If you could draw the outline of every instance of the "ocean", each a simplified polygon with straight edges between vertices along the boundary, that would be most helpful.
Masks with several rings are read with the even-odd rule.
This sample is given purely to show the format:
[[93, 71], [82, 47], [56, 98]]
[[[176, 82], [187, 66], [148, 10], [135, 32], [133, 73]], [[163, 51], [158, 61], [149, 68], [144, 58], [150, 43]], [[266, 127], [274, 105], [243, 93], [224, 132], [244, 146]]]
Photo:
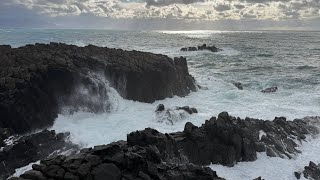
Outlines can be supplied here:
[[[60, 30], [26, 29], [0, 30], [0, 44], [8, 44], [16, 48], [27, 44], [57, 42], [85, 46], [89, 44], [128, 50], [137, 50], [167, 55], [173, 57], [183, 56], [187, 58], [190, 73], [194, 76], [198, 84], [205, 87], [184, 97], [175, 97], [157, 101], [151, 104], [131, 101], [123, 99], [112, 87], [108, 87], [111, 107], [111, 111], [97, 114], [86, 112], [77, 112], [73, 114], [60, 114], [51, 128], [59, 132], [71, 132], [70, 140], [82, 147], [89, 147], [126, 139], [126, 134], [136, 130], [141, 130], [147, 127], [155, 128], [161, 132], [167, 132], [182, 131], [186, 122], [191, 122], [196, 125], [200, 125], [213, 116], [217, 116], [220, 112], [225, 111], [234, 116], [243, 118], [248, 117], [268, 120], [272, 120], [277, 116], [285, 116], [289, 120], [311, 116], [320, 116], [320, 32], [260, 31], [144, 31], [78, 30]], [[302, 145], [303, 152], [294, 159], [269, 158], [264, 154], [259, 154], [257, 162], [242, 162], [232, 168], [215, 165], [210, 166], [221, 176], [233, 180], [251, 179], [261, 176], [267, 180], [284, 179], [294, 179], [293, 171], [301, 170], [310, 160], [320, 163], [320, 157], [318, 149], [320, 148], [320, 138], [310, 138], [310, 141]], [[169, 108], [186, 105], [197, 108], [200, 113], [185, 116], [175, 115], [173, 124], [159, 123], [155, 111], [158, 104], [163, 104]], [[213, 53], [208, 51], [188, 52], [180, 52], [181, 47], [196, 46], [204, 44], [215, 45], [224, 51]], [[274, 93], [261, 93], [260, 90], [277, 85], [278, 91]], [[242, 91], [232, 84], [239, 81], [244, 86]]]

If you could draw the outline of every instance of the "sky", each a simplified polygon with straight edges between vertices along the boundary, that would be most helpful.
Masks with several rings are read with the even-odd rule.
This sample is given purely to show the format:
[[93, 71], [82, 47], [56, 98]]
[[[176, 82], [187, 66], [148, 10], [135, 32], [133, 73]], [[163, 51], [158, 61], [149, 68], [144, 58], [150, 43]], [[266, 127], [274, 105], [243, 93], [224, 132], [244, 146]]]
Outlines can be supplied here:
[[320, 0], [0, 0], [0, 28], [83, 28], [98, 29], [151, 30], [194, 30], [198, 29], [209, 30], [320, 30]]

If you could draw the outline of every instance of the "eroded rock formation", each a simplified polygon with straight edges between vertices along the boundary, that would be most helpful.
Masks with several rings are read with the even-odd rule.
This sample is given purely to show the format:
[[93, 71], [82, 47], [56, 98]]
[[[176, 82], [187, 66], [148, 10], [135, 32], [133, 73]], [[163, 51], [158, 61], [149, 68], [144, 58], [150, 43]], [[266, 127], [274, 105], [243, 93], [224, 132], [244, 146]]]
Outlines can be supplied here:
[[16, 133], [22, 133], [34, 129], [46, 127], [52, 125], [53, 121], [61, 110], [60, 107], [69, 107], [73, 111], [84, 108], [87, 110], [97, 112], [109, 110], [108, 97], [108, 90], [106, 87], [106, 83], [117, 90], [120, 95], [127, 99], [144, 102], [151, 102], [176, 95], [181, 96], [185, 96], [191, 91], [195, 91], [196, 87], [193, 77], [189, 74], [186, 59], [182, 57], [171, 59], [167, 56], [136, 51], [126, 51], [119, 49], [114, 49], [99, 47], [91, 45], [84, 47], [79, 47], [72, 45], [52, 43], [48, 44], [43, 44], [29, 45], [18, 48], [12, 48], [9, 46], [0, 46], [0, 123], [0, 127], [14, 129]]

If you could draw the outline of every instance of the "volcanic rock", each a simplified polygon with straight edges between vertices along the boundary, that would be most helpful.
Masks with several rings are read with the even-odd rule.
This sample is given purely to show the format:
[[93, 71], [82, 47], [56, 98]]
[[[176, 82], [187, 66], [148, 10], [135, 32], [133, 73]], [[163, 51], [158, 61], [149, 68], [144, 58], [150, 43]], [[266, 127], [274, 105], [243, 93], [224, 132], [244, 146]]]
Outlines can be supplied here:
[[23, 133], [32, 130], [50, 126], [59, 113], [65, 110], [71, 112], [82, 110], [95, 112], [108, 111], [111, 107], [108, 94], [110, 86], [116, 89], [121, 96], [127, 99], [149, 103], [161, 99], [175, 96], [173, 95], [183, 96], [187, 95], [190, 91], [196, 91], [195, 79], [189, 74], [186, 59], [182, 57], [171, 59], [164, 55], [155, 54], [136, 51], [126, 51], [119, 49], [113, 49], [105, 47], [99, 47], [91, 45], [84, 47], [78, 47], [74, 45], [70, 45], [54, 43], [49, 44], [42, 44], [28, 45], [18, 48], [12, 48], [9, 46], [0, 46], [0, 127], [13, 129], [17, 133]]

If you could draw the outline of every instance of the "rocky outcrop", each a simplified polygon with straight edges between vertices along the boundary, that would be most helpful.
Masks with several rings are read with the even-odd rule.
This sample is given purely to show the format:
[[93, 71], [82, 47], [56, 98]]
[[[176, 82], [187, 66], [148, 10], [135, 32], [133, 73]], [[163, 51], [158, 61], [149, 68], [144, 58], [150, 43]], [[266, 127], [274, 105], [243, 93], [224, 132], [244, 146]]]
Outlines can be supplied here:
[[188, 106], [179, 107], [171, 108], [164, 108], [166, 107], [162, 104], [159, 104], [156, 109], [156, 120], [161, 123], [164, 122], [168, 124], [172, 125], [176, 122], [180, 120], [184, 119], [189, 115], [191, 115], [198, 112], [196, 108], [192, 108]]
[[191, 91], [195, 91], [196, 87], [193, 77], [189, 74], [186, 59], [182, 57], [173, 60], [166, 56], [156, 54], [133, 51], [126, 51], [119, 49], [113, 49], [93, 46], [79, 47], [72, 45], [52, 43], [48, 44], [43, 44], [29, 45], [18, 48], [12, 48], [9, 46], [0, 46], [0, 59], [1, 63], [0, 70], [0, 127], [10, 128], [14, 129], [17, 133], [21, 133], [34, 129], [46, 127], [51, 125], [63, 106], [72, 111], [76, 111], [80, 109], [97, 112], [110, 110], [110, 104], [108, 104], [108, 94], [110, 90], [105, 87], [110, 86], [116, 89], [121, 96], [127, 99], [145, 102], [151, 102], [176, 95], [181, 96], [185, 96]]
[[278, 88], [277, 86], [272, 86], [272, 87], [261, 90], [262, 93], [270, 93], [275, 92], [279, 89]]
[[217, 180], [221, 179], [210, 168], [198, 166], [189, 163], [181, 164], [177, 164], [163, 161], [161, 154], [163, 152], [151, 143], [147, 142], [142, 145], [131, 145], [133, 144], [120, 141], [107, 145], [103, 145], [88, 149], [84, 149], [78, 154], [71, 156], [57, 156], [56, 158], [43, 160], [41, 161], [40, 165], [34, 165], [32, 170], [25, 173], [19, 178], [11, 178], [18, 180], [26, 179], [33, 180], [46, 179], [77, 180], [83, 179], [106, 180], [152, 180], [150, 179], [159, 180], [192, 180], [196, 179], [203, 180]]
[[232, 84], [240, 90], [243, 90], [243, 86], [242, 83], [238, 82], [235, 82]]
[[205, 44], [202, 45], [197, 47], [191, 47], [181, 48], [180, 52], [181, 51], [200, 51], [207, 50], [213, 52], [217, 52], [222, 51], [222, 50], [214, 46], [208, 46]]
[[57, 134], [53, 131], [44, 130], [38, 133], [33, 134], [20, 137], [16, 137], [12, 136], [5, 140], [5, 145], [1, 147], [0, 154], [0, 162], [1, 160], [0, 169], [0, 179], [4, 179], [10, 175], [14, 173], [15, 169], [25, 166], [31, 163], [51, 156], [55, 156], [60, 153], [66, 152], [70, 153], [75, 152], [79, 149], [77, 146], [67, 142], [65, 140], [68, 136], [68, 134], [63, 134], [61, 133]]
[[162, 158], [178, 163], [182, 163], [186, 161], [201, 165], [220, 164], [228, 166], [233, 166], [236, 162], [243, 161], [254, 161], [257, 157], [257, 152], [266, 152], [268, 156], [275, 157], [273, 156], [291, 158], [300, 152], [297, 148], [299, 144], [295, 143], [305, 139], [307, 134], [319, 134], [318, 130], [313, 124], [313, 120], [318, 120], [315, 118], [297, 119], [293, 121], [288, 121], [283, 117], [276, 118], [272, 121], [266, 121], [248, 118], [244, 119], [237, 118], [230, 116], [226, 112], [222, 112], [217, 118], [213, 117], [200, 127], [195, 126], [191, 123], [187, 123], [183, 132], [172, 133], [164, 135], [154, 130], [148, 129], [132, 133], [128, 135], [128, 143], [131, 145], [137, 145], [144, 146], [150, 144], [154, 145], [163, 153]]
[[[303, 172], [302, 172], [304, 177], [307, 179], [315, 180], [319, 180], [320, 178], [320, 164], [317, 165], [317, 164], [311, 161], [310, 161], [308, 166], [305, 166]], [[301, 178], [301, 172], [294, 172], [296, 178], [299, 179]]]
[[306, 138], [305, 134], [317, 134], [319, 132], [315, 125], [319, 119], [318, 117], [301, 119], [289, 121], [282, 117], [276, 118], [272, 121], [266, 121], [248, 118], [244, 119], [236, 118], [228, 115], [228, 113], [224, 112], [219, 114], [218, 118], [213, 117], [200, 127], [195, 126], [190, 122], [186, 124], [183, 132], [179, 132], [167, 134], [163, 134], [154, 129], [148, 128], [142, 131], [133, 132], [127, 135], [127, 141], [121, 141], [88, 149], [84, 149], [78, 154], [71, 156], [58, 156], [54, 158], [41, 161], [40, 165], [34, 165], [33, 170], [26, 173], [19, 178], [32, 179], [43, 179], [47, 178], [62, 179], [100, 179], [104, 177], [111, 179], [214, 179], [219, 179], [213, 170], [201, 166], [208, 165], [212, 163], [233, 166], [236, 162], [243, 161], [254, 161], [257, 157], [257, 152], [266, 152], [269, 148], [275, 156], [292, 158], [298, 151], [296, 142], [302, 141]]

